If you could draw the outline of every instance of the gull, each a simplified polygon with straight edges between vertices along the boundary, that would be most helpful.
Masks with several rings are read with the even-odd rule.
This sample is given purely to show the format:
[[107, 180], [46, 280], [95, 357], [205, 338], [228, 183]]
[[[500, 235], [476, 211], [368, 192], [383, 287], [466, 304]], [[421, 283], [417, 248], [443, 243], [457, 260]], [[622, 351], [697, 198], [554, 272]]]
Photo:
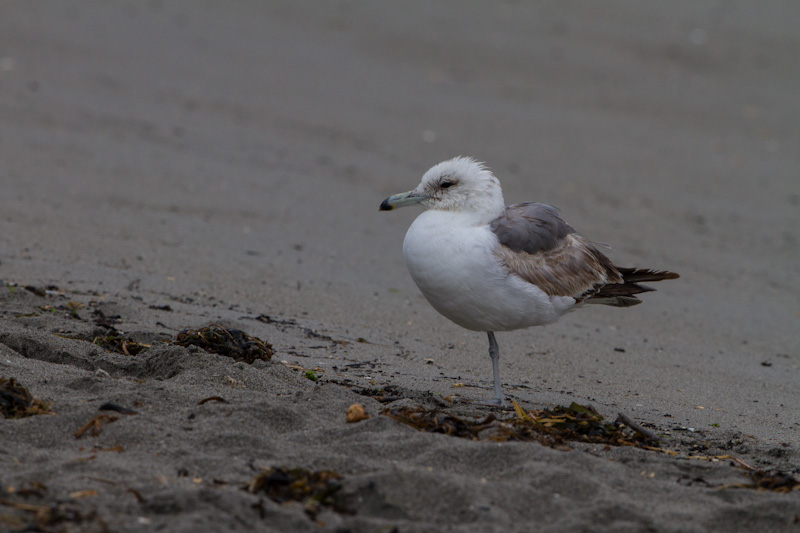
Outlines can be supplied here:
[[499, 349], [494, 333], [553, 323], [566, 313], [587, 304], [603, 304], [616, 307], [628, 307], [641, 303], [637, 294], [655, 290], [639, 283], [679, 278], [678, 273], [648, 269], [617, 267], [591, 242], [580, 235], [560, 217], [558, 209], [546, 204], [530, 202], [505, 205], [500, 182], [484, 164], [468, 157], [457, 157], [431, 167], [414, 190], [388, 197], [380, 205], [381, 212], [415, 204], [426, 208], [409, 227], [403, 243], [403, 253], [410, 275], [429, 303], [441, 314], [461, 327], [487, 333], [494, 380], [494, 398], [484, 403], [506, 407], [499, 373]]

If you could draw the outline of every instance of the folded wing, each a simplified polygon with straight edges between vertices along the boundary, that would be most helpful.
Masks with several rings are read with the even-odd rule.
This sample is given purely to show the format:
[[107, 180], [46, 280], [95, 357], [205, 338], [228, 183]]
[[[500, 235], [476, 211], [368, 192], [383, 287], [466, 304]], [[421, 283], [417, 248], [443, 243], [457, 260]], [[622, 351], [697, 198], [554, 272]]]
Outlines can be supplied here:
[[577, 234], [574, 229], [561, 219], [556, 208], [545, 204], [529, 202], [507, 206], [505, 213], [490, 224], [501, 245], [495, 253], [512, 273], [533, 284], [550, 296], [569, 296], [580, 302], [597, 303], [621, 307], [635, 305], [642, 302], [634, 295], [654, 290], [638, 283], [678, 278], [676, 273], [654, 270], [617, 267], [589, 241]]

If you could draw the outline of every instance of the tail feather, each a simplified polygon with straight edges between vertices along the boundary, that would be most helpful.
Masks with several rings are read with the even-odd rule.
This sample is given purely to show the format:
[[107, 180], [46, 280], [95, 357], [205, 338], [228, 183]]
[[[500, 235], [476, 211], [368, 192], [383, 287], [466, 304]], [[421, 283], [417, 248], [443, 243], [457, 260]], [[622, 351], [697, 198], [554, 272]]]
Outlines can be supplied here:
[[651, 287], [638, 284], [642, 282], [653, 282], [680, 278], [678, 273], [648, 269], [643, 269], [616, 267], [623, 279], [622, 283], [612, 283], [601, 286], [592, 294], [586, 298], [585, 303], [601, 304], [619, 307], [629, 307], [643, 302], [635, 294], [654, 291]]
[[601, 297], [599, 298], [594, 296], [585, 300], [585, 303], [592, 304], [600, 304], [618, 307], [630, 307], [642, 303], [642, 300], [634, 296]]
[[673, 272], [647, 269], [626, 268], [622, 267], [616, 267], [622, 276], [625, 282], [639, 283], [640, 282], [654, 282], [663, 280], [676, 279], [680, 277], [679, 274]]

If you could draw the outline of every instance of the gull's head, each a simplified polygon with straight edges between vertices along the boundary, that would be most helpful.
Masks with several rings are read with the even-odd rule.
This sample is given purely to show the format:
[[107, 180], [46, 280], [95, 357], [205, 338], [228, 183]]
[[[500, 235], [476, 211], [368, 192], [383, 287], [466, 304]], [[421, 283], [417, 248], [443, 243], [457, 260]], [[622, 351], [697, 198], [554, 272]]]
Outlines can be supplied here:
[[496, 217], [503, 212], [505, 205], [499, 181], [484, 164], [468, 157], [457, 157], [433, 166], [424, 174], [420, 183], [414, 190], [391, 196], [381, 203], [380, 210], [391, 210], [398, 207], [418, 204], [430, 209], [449, 211], [471, 211]]

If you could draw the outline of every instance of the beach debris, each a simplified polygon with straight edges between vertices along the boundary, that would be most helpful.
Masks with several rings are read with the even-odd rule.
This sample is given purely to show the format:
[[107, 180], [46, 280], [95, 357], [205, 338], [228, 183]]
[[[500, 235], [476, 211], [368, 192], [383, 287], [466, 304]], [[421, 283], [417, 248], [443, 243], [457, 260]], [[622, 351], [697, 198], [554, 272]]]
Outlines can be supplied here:
[[89, 489], [87, 490], [75, 491], [70, 493], [69, 496], [74, 499], [79, 499], [91, 497], [99, 495], [99, 491], [95, 489]]
[[[48, 305], [43, 305], [35, 307], [41, 312], [50, 313], [54, 313], [57, 311], [65, 311], [70, 318], [79, 320], [83, 320], [77, 311], [85, 305], [75, 301], [68, 302], [68, 303], [56, 306]], [[40, 312], [32, 312], [28, 313], [14, 315], [18, 318], [25, 317], [31, 317], [40, 316]]]
[[138, 343], [123, 335], [115, 329], [109, 331], [109, 334], [104, 336], [96, 336], [92, 337], [91, 342], [109, 352], [123, 354], [129, 356], [136, 356], [152, 346], [147, 344]]
[[94, 452], [95, 451], [98, 452], [108, 452], [123, 453], [125, 450], [124, 446], [120, 445], [116, 445], [118, 446], [114, 446], [106, 448], [95, 448]]
[[313, 330], [309, 328], [304, 328], [303, 332], [306, 338], [322, 340], [325, 341], [330, 342], [335, 345], [347, 345], [351, 342], [343, 340], [335, 339], [330, 336], [318, 333]]
[[[63, 291], [56, 286], [51, 284], [43, 287], [31, 285], [26, 285], [22, 288], [40, 297], [52, 296], [54, 295], [63, 294]], [[16, 286], [15, 285], [7, 284], [8, 287], [13, 293]]]
[[39, 306], [39, 310], [50, 312], [54, 312], [57, 310], [61, 311], [65, 311], [69, 317], [75, 319], [79, 320], [83, 320], [81, 316], [78, 314], [78, 310], [86, 306], [85, 304], [75, 301], [70, 301], [65, 304], [60, 305], [56, 306], [47, 305]]
[[274, 353], [272, 346], [268, 343], [237, 329], [228, 329], [218, 324], [213, 324], [196, 330], [184, 329], [176, 337], [174, 344], [186, 347], [197, 346], [210, 353], [230, 357], [237, 361], [241, 361], [251, 364], [258, 359], [269, 361]]
[[26, 387], [17, 382], [15, 378], [10, 378], [0, 377], [0, 413], [5, 418], [15, 419], [42, 414], [48, 414], [52, 412], [50, 404], [33, 397]]
[[24, 289], [40, 297], [44, 297], [46, 296], [46, 292], [44, 288], [34, 286], [30, 285], [25, 285]]
[[753, 472], [749, 473], [749, 477], [752, 479], [754, 487], [759, 490], [765, 490], [777, 492], [791, 492], [792, 490], [800, 488], [800, 481], [797, 481], [791, 474], [775, 470], [758, 470]]
[[340, 513], [353, 513], [343, 503], [338, 493], [342, 487], [342, 476], [336, 472], [327, 470], [317, 471], [312, 471], [302, 468], [287, 468], [277, 467], [264, 469], [249, 482], [245, 489], [252, 493], [265, 493], [269, 498], [278, 503], [293, 501], [300, 502], [306, 514], [310, 519], [315, 520], [317, 516], [325, 507]]
[[118, 420], [120, 418], [115, 416], [106, 414], [99, 414], [74, 433], [75, 438], [79, 438], [84, 435], [87, 431], [91, 431], [91, 435], [95, 437], [99, 436], [102, 431], [102, 425], [112, 423]]
[[100, 406], [99, 410], [103, 411], [104, 410], [108, 410], [115, 411], [121, 414], [128, 415], [133, 415], [138, 414], [137, 411], [128, 408], [111, 402], [107, 402]]
[[542, 410], [526, 412], [514, 401], [516, 417], [499, 419], [491, 414], [480, 421], [471, 421], [437, 411], [414, 408], [385, 409], [381, 414], [388, 416], [419, 430], [450, 435], [475, 440], [512, 441], [537, 441], [549, 447], [564, 448], [567, 441], [576, 441], [617, 446], [635, 446], [646, 447], [653, 439], [639, 426], [638, 430], [628, 431], [629, 423], [608, 423], [593, 407], [573, 403], [568, 407], [558, 406], [550, 410]]
[[623, 413], [618, 413], [618, 416], [615, 422], [616, 425], [624, 424], [648, 441], [654, 442], [658, 442], [664, 440], [652, 431], [637, 423]]
[[92, 313], [95, 317], [94, 323], [98, 327], [94, 332], [89, 334], [69, 335], [57, 335], [63, 338], [86, 341], [90, 342], [102, 348], [108, 352], [122, 354], [128, 356], [134, 356], [138, 355], [151, 347], [150, 344], [138, 343], [125, 335], [114, 326], [122, 320], [118, 315], [107, 316], [101, 310], [97, 309]]
[[[94, 510], [85, 513], [77, 507], [64, 503], [55, 503], [51, 505], [37, 505], [19, 502], [0, 497], [0, 506], [8, 507], [12, 509], [26, 513], [21, 516], [12, 516], [0, 515], [3, 519], [0, 524], [8, 525], [16, 530], [23, 531], [57, 532], [68, 531], [101, 532], [105, 533], [109, 531], [108, 525]], [[73, 529], [73, 525], [79, 525], [80, 529]]]
[[[679, 452], [654, 446], [662, 439], [652, 431], [633, 421], [624, 414], [620, 414], [614, 423], [607, 423], [593, 407], [573, 403], [568, 407], [558, 406], [550, 410], [531, 411], [525, 412], [517, 402], [513, 402], [517, 417], [497, 419], [491, 414], [481, 421], [470, 421], [437, 411], [413, 408], [386, 409], [381, 413], [421, 431], [440, 433], [475, 440], [508, 441], [537, 441], [552, 448], [567, 449], [566, 442], [576, 441], [614, 446], [633, 446], [678, 457]], [[774, 470], [759, 470], [732, 455], [688, 455], [685, 459], [717, 462], [729, 460], [731, 465], [745, 470], [752, 482], [724, 485], [715, 488], [747, 488], [765, 491], [790, 492], [800, 487], [800, 483], [792, 474]], [[706, 481], [698, 478], [693, 480], [710, 486]]]
[[319, 368], [321, 367], [309, 368], [305, 367], [299, 364], [291, 363], [287, 361], [280, 361], [284, 366], [289, 369], [303, 372], [305, 378], [313, 381], [317, 381], [321, 378], [321, 374], [325, 373], [325, 369]]
[[[615, 446], [645, 446], [659, 441], [661, 439], [651, 431], [634, 422], [624, 414], [620, 414], [614, 423], [605, 422], [604, 417], [591, 405], [584, 406], [574, 402], [567, 407], [557, 406], [551, 410], [537, 410], [525, 412], [517, 402], [513, 402], [518, 419], [514, 421], [515, 430], [525, 432], [532, 430], [546, 434], [557, 440], [598, 443]], [[633, 431], [627, 431], [626, 427]]]
[[108, 316], [100, 309], [96, 309], [91, 313], [95, 317], [94, 322], [97, 326], [111, 330], [116, 330], [115, 325], [121, 322], [121, 315], [112, 315]]
[[413, 408], [404, 407], [396, 409], [386, 409], [380, 413], [421, 431], [436, 433], [443, 433], [448, 435], [479, 440], [479, 434], [486, 429], [496, 426], [497, 420], [493, 414], [488, 415], [483, 421], [479, 422], [468, 421], [454, 416], [445, 414], [435, 410], [428, 410], [420, 408]]
[[218, 396], [212, 396], [199, 401], [197, 405], [202, 405], [208, 402], [213, 401], [223, 403], [230, 403], [222, 397]]
[[[74, 335], [55, 334], [59, 337], [90, 342], [102, 348], [108, 352], [132, 356], [138, 355], [151, 347], [151, 345], [136, 342], [117, 329], [115, 325], [121, 322], [121, 317], [117, 315], [107, 316], [101, 309], [95, 309], [92, 313], [94, 317], [94, 323], [97, 327], [94, 332]], [[73, 318], [82, 319], [77, 314], [77, 310], [84, 305], [76, 302], [70, 302], [65, 306], [59, 306], [58, 309], [67, 309]], [[41, 309], [48, 310], [55, 309], [44, 305]]]
[[125, 489], [132, 494], [140, 504], [145, 502], [145, 500], [139, 491], [135, 489], [129, 487], [129, 488]]
[[491, 413], [480, 422], [471, 421], [447, 414], [434, 409], [429, 410], [422, 408], [402, 407], [395, 409], [385, 409], [381, 414], [399, 421], [416, 429], [434, 433], [443, 433], [447, 435], [477, 439], [479, 433], [497, 421], [496, 417]]
[[[691, 455], [686, 459], [702, 460], [714, 462], [727, 460], [731, 462], [731, 465], [742, 469], [746, 471], [746, 475], [751, 479], [752, 483], [740, 483], [723, 485], [716, 487], [717, 489], [742, 488], [754, 489], [761, 491], [769, 491], [783, 493], [787, 493], [800, 488], [800, 481], [796, 480], [792, 474], [773, 469], [774, 470], [762, 470], [752, 466], [740, 459], [732, 455], [719, 455], [715, 456], [697, 455]], [[702, 481], [710, 486], [707, 482]]]
[[358, 394], [370, 397], [382, 404], [390, 403], [402, 399], [404, 394], [396, 387], [390, 385], [379, 388], [364, 388], [356, 391]]
[[348, 423], [353, 423], [357, 422], [371, 418], [362, 404], [352, 404], [348, 409], [346, 415], [346, 419]]
[[274, 318], [266, 314], [262, 314], [255, 317], [255, 320], [268, 324], [274, 324], [286, 326], [298, 326], [298, 323], [293, 319], [283, 320], [285, 319]]
[[31, 482], [19, 488], [11, 485], [6, 488], [7, 494], [15, 494], [27, 498], [32, 497], [43, 498], [48, 490], [47, 486], [40, 482]]

